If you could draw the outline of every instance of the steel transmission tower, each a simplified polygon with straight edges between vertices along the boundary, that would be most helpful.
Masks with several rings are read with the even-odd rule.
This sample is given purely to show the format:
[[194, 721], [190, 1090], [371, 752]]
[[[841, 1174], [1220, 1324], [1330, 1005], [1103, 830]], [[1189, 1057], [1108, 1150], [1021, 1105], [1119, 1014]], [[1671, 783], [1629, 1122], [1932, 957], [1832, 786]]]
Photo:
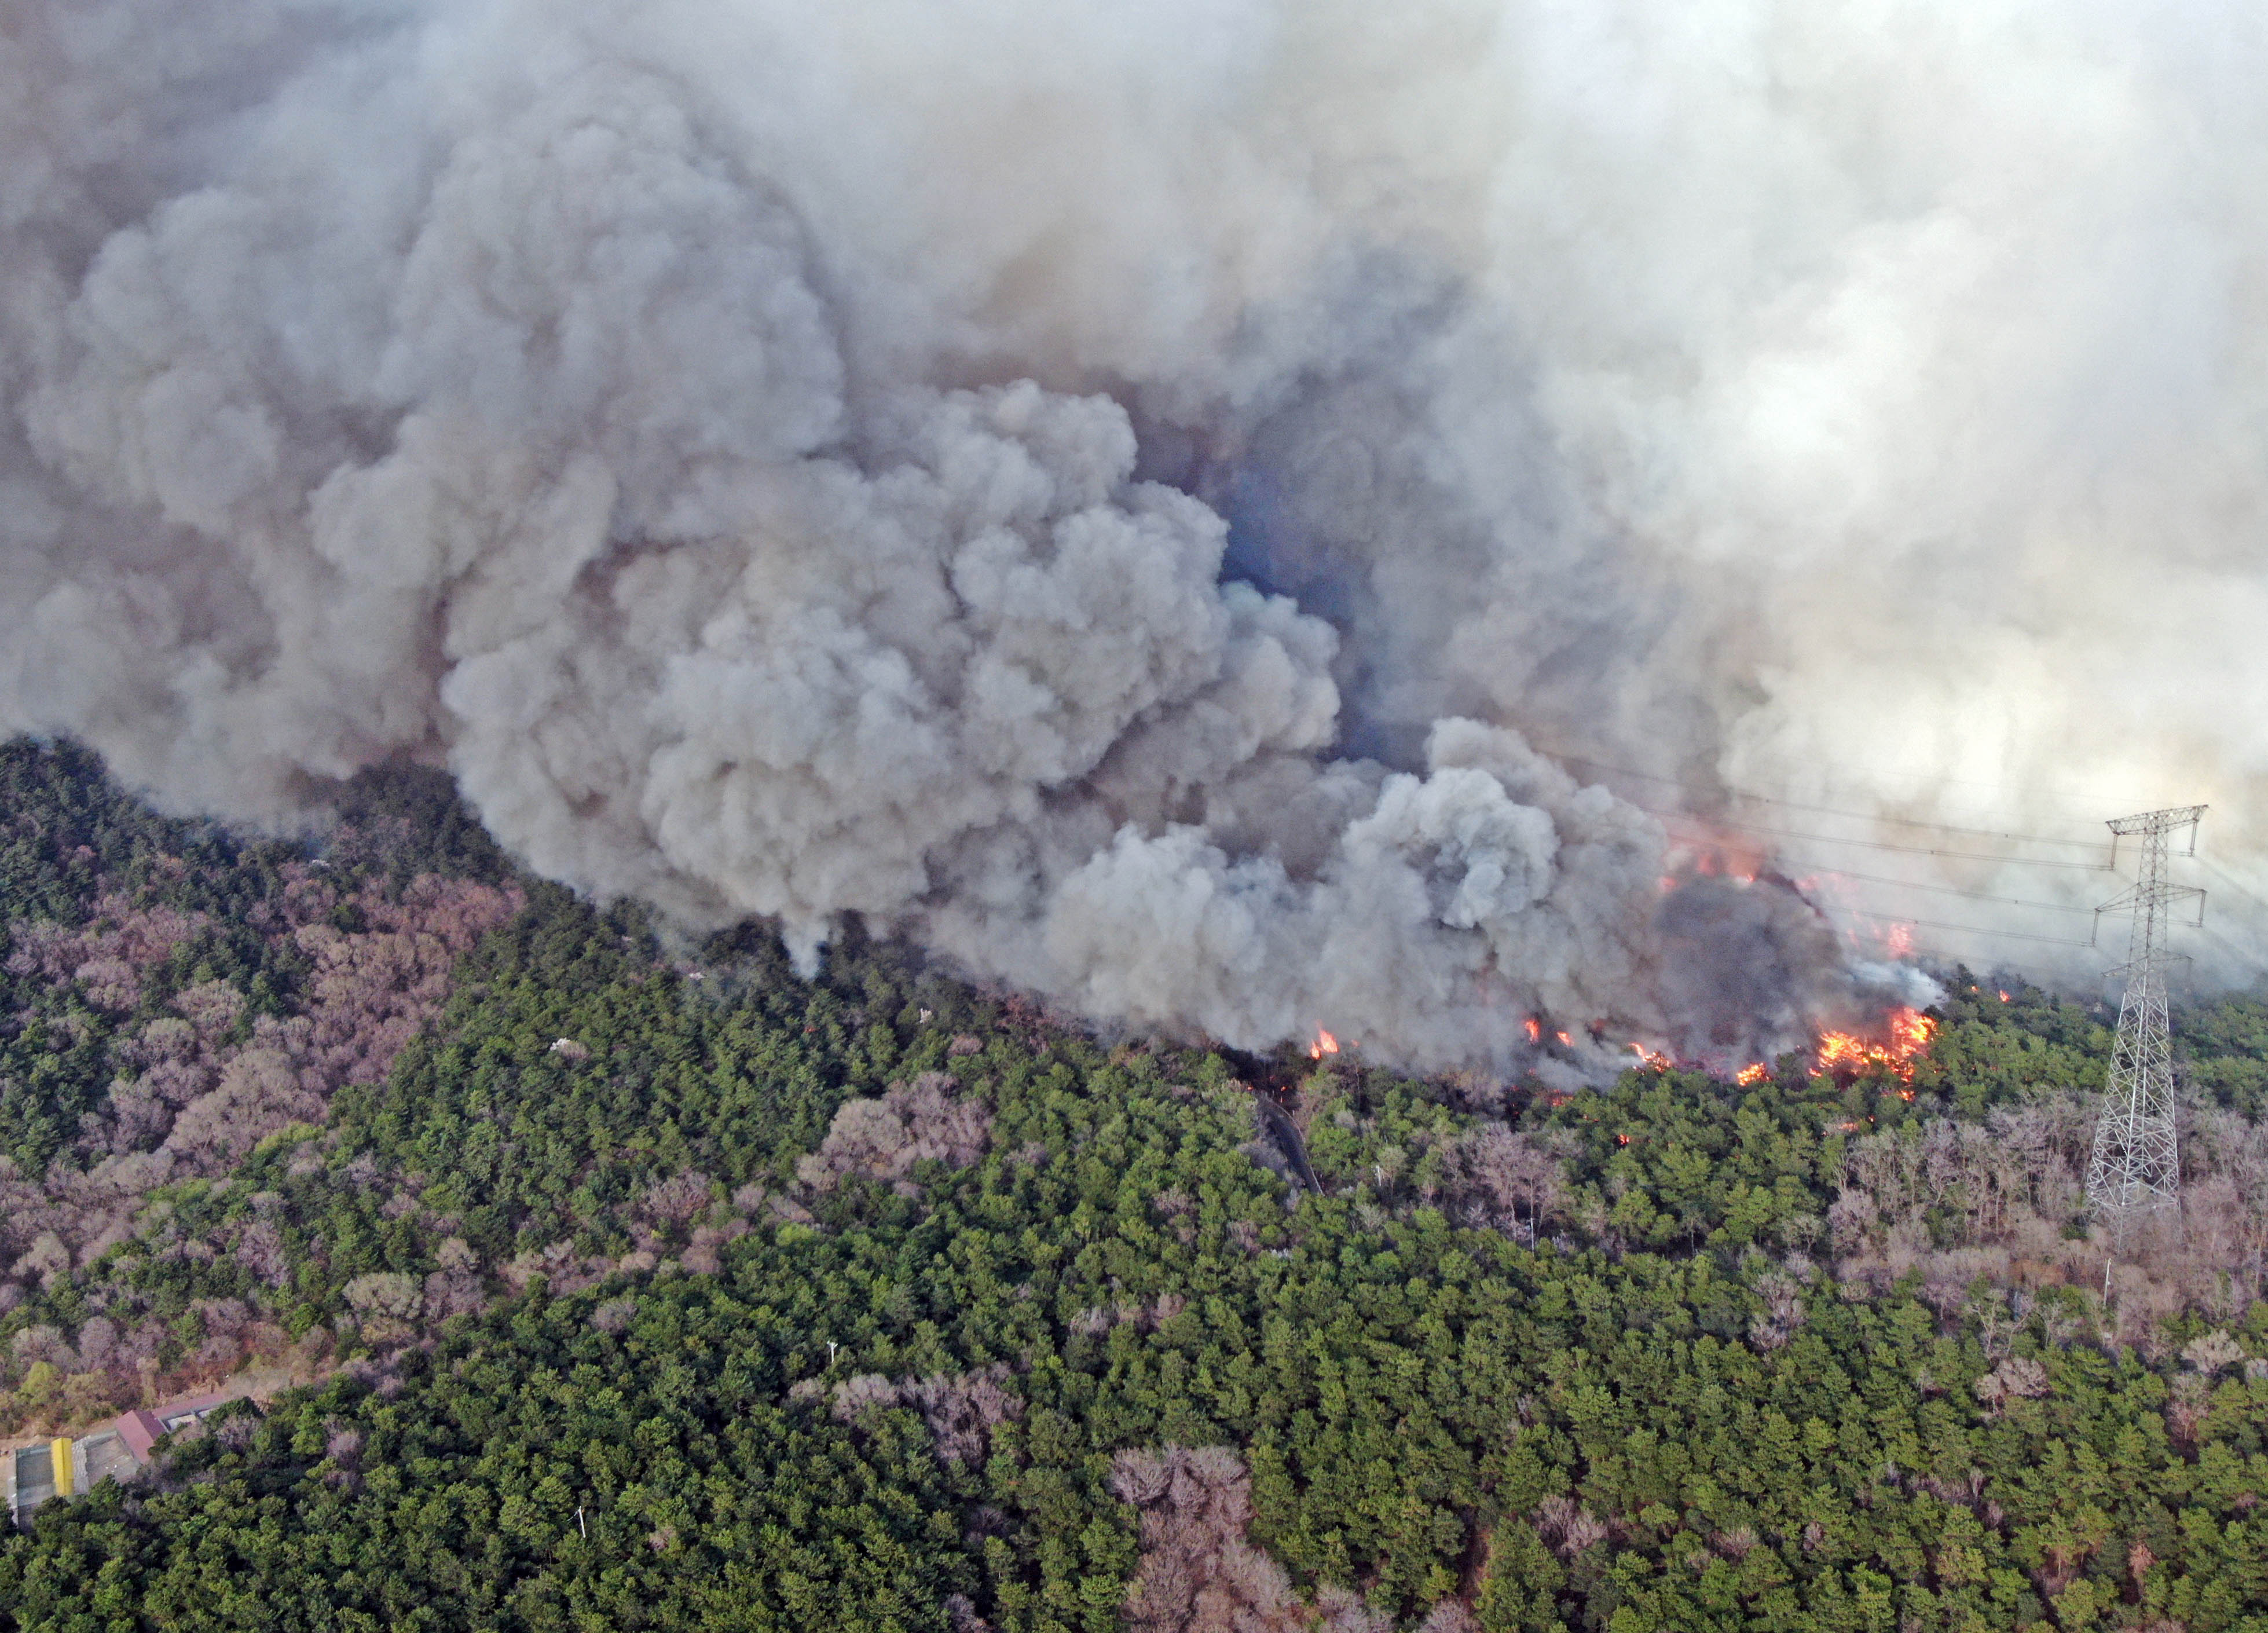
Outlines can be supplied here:
[[2139, 837], [2142, 849], [2136, 884], [2098, 911], [2131, 908], [2130, 960], [2115, 972], [2126, 975], [2115, 1046], [2086, 1185], [2092, 1209], [2114, 1224], [2178, 1202], [2179, 1175], [2165, 967], [2171, 960], [2163, 945], [2174, 903], [2195, 899], [2202, 923], [2203, 891], [2170, 883], [2166, 877], [2171, 835], [2188, 829], [2188, 856], [2195, 853], [2196, 827], [2205, 807], [2199, 805], [2151, 812], [2111, 820], [2114, 864], [2118, 838]]

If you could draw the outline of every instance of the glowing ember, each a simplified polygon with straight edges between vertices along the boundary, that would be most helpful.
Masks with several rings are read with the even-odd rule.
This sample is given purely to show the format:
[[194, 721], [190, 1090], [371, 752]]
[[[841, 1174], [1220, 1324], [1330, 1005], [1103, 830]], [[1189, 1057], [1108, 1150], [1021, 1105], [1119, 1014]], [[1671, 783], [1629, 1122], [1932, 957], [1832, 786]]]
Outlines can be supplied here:
[[1531, 1043], [1540, 1042], [1542, 1033], [1541, 1020], [1532, 1017], [1527, 1019], [1524, 1024], [1527, 1033]]
[[1752, 1063], [1741, 1070], [1735, 1076], [1736, 1083], [1743, 1086], [1752, 1086], [1767, 1079], [1770, 1075], [1770, 1068], [1763, 1063]]
[[1329, 1030], [1319, 1027], [1316, 1041], [1311, 1045], [1308, 1052], [1312, 1059], [1321, 1060], [1327, 1056], [1335, 1056], [1341, 1051], [1341, 1044]]
[[1857, 1072], [1880, 1066], [1907, 1083], [1912, 1079], [1916, 1058], [1926, 1050], [1936, 1028], [1936, 1022], [1911, 1009], [1902, 1009], [1893, 1012], [1888, 1026], [1889, 1041], [1873, 1042], [1846, 1033], [1823, 1033], [1819, 1041], [1815, 1071], [1821, 1075]]

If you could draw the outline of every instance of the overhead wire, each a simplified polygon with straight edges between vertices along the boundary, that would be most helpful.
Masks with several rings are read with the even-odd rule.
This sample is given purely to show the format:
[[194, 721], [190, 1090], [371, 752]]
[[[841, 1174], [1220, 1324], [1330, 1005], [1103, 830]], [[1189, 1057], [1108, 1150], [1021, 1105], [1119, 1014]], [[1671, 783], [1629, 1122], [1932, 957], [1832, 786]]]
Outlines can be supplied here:
[[2047, 911], [2089, 915], [2101, 909], [2064, 904], [2043, 902], [1963, 889], [1956, 886], [1942, 886], [1830, 869], [1819, 871], [1822, 877], [1861, 881], [1883, 886], [1956, 896], [1968, 899]]
[[[2210, 862], [2198, 857], [2198, 864], [2201, 871], [2219, 880], [2220, 891], [2236, 895], [2257, 908], [2268, 913], [2268, 901], [2237, 879], [2227, 871]], [[2256, 970], [2268, 972], [2268, 964], [2258, 953], [2246, 950], [2213, 929], [2203, 923], [2200, 911], [2200, 923], [2194, 928], [2241, 963]]]
[[[1733, 799], [1778, 808], [1876, 823], [1892, 828], [2039, 846], [2099, 850], [2103, 859], [2089, 862], [2027, 857], [1867, 838], [1800, 832], [1760, 823], [1726, 820], [1631, 802], [1666, 821], [1812, 843], [2021, 868], [2049, 868], [2083, 872], [2115, 872], [2115, 841], [2080, 840], [1967, 827], [1808, 804], [1728, 786], [1724, 791]], [[1829, 901], [1822, 910], [1858, 918], [1984, 937], [2084, 949], [2097, 948], [2099, 942], [1873, 912]], [[2100, 916], [2102, 910], [1832, 869], [1821, 869], [1827, 877], [2042, 911]], [[1538, 751], [1571, 766], [1682, 791], [1689, 785], [1678, 779], [1563, 752], [1536, 742]], [[2221, 869], [2200, 861], [2200, 865], [2265, 912], [2268, 901], [2240, 885]], [[2262, 968], [2260, 961], [2199, 923], [2197, 928], [2241, 960]], [[2006, 787], [1975, 782], [1974, 786]]]
[[2256, 953], [2249, 953], [2209, 927], [2198, 926], [2199, 932], [2213, 942], [2241, 963], [2257, 971], [2268, 973], [2268, 961], [2264, 961]]
[[1956, 931], [1967, 934], [2080, 948], [2091, 948], [2097, 945], [2094, 941], [2051, 937], [2028, 932], [1995, 930], [1982, 927], [1845, 908], [1833, 909], [1855, 916], [1885, 923]]
[[2268, 901], [2239, 882], [2224, 870], [2199, 857], [2198, 864], [2201, 870], [2213, 875], [2222, 882], [2223, 887], [2242, 897], [2264, 911], [2268, 911]]
[[[1815, 813], [1945, 833], [2073, 849], [2108, 849], [2108, 841], [2069, 839], [1959, 826], [1796, 802], [1729, 786], [1724, 791], [1736, 799]], [[1682, 790], [1689, 785], [1681, 780], [1557, 751], [1538, 743], [1537, 750], [1565, 763]]]
[[[2100, 948], [2099, 939], [2080, 940], [1916, 918], [1851, 908], [1830, 901], [1822, 910], [1880, 922], [1949, 931], [1966, 934], [2081, 948]], [[1959, 895], [1973, 895], [1977, 899], [2043, 909], [2095, 915], [2098, 919], [2106, 908], [2087, 908], [2002, 898], [1943, 886], [1823, 870], [1830, 877], [1858, 879], [1904, 888]], [[2268, 972], [2268, 964], [2205, 924], [2201, 917], [2198, 923], [2176, 926], [2201, 933], [2243, 964]], [[2268, 903], [2237, 884], [2223, 871], [2206, 863], [2201, 865], [2225, 882], [2228, 887], [2268, 911]]]
[[[1946, 785], [1995, 791], [2036, 801], [2039, 791], [2036, 785], [1955, 776], [1938, 771], [1926, 772], [1901, 772], [1878, 766], [1869, 766], [1866, 775], [1870, 783], [1886, 781], [1900, 783], [1921, 789], [1933, 789]], [[2094, 807], [2107, 805], [2130, 811], [2142, 808], [2149, 803], [2143, 798], [2116, 798], [2089, 801]], [[2090, 825], [2100, 820], [2094, 808], [2082, 813], [2064, 805], [2062, 813], [2068, 820]]]
[[2109, 859], [2097, 863], [2025, 858], [1850, 837], [1801, 833], [1754, 824], [1728, 821], [1642, 807], [1662, 818], [1715, 828], [1764, 835], [1812, 842], [1854, 847], [1949, 859], [1987, 862], [2003, 865], [2101, 872], [2113, 871]]

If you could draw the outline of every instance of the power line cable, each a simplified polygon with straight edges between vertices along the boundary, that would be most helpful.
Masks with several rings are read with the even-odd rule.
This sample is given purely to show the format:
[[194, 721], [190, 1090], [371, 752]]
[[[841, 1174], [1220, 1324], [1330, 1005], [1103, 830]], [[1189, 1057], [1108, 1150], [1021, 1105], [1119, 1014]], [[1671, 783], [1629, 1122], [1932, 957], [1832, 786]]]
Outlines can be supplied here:
[[[2036, 801], [2039, 791], [2036, 784], [2015, 784], [1984, 779], [1962, 777], [1938, 773], [1910, 773], [1891, 771], [1880, 768], [1868, 768], [1867, 782], [1896, 781], [1923, 790], [1933, 790], [1947, 785], [1990, 790]], [[2080, 811], [2061, 804], [2054, 809], [2067, 820], [2091, 827], [2099, 820], [2092, 811]], [[2141, 796], [2102, 796], [2093, 801], [2096, 809], [2106, 807], [2129, 808], [2141, 802]]]
[[1847, 908], [1831, 908], [1851, 916], [1886, 923], [1957, 931], [1967, 934], [2007, 939], [2018, 939], [2049, 945], [2091, 949], [2095, 942], [2043, 936], [2031, 933], [1987, 929], [1982, 927], [1868, 912]]
[[1733, 822], [1640, 806], [1662, 819], [1810, 842], [1847, 846], [1951, 859], [1986, 862], [2009, 866], [2051, 868], [2095, 872], [2112, 871], [2108, 860], [2099, 863], [2033, 859], [1893, 843], [1889, 842], [1800, 833], [1753, 824]]
[[[1896, 781], [1920, 787], [1948, 785], [1984, 789], [2036, 798], [2038, 791], [2036, 784], [2015, 784], [1994, 780], [1958, 776], [1939, 772], [1900, 772], [1879, 767], [1869, 767], [1867, 775], [1869, 781]], [[2090, 801], [2097, 805], [2127, 808], [2138, 802], [2132, 798], [2108, 797]], [[2066, 813], [2073, 820], [2090, 823], [2096, 820], [2092, 812], [2082, 813], [2066, 807]]]
[[2256, 970], [2268, 973], [2268, 962], [2264, 962], [2257, 954], [2247, 952], [2210, 927], [2199, 926], [2196, 928], [2205, 937], [2214, 942], [2240, 962]]
[[[1734, 798], [1808, 813], [1840, 816], [1853, 820], [1966, 835], [2079, 849], [2102, 849], [2103, 841], [2066, 839], [1991, 830], [1810, 805], [1727, 786], [1724, 791]], [[1539, 750], [1563, 762], [1684, 791], [1688, 785], [1683, 781], [1558, 752], [1537, 744]]]
[[2210, 873], [2222, 881], [2224, 887], [2242, 897], [2264, 911], [2268, 911], [2268, 901], [2239, 882], [2225, 871], [2212, 864], [2200, 859], [2198, 864], [2201, 870]]
[[[1889, 773], [1869, 769], [1868, 780], [1888, 777], [1919, 789], [1933, 790], [1946, 784], [1991, 790], [2027, 800], [2036, 800], [2038, 791], [2036, 785], [2019, 785], [1974, 779], [1910, 773]], [[2052, 807], [2042, 807], [2043, 814], [2051, 813], [2074, 823], [2091, 827], [2101, 820], [2091, 811], [2081, 811], [2062, 804]], [[2093, 802], [2095, 811], [2103, 808], [2131, 808], [2144, 797], [2130, 794], [2105, 796]]]
[[1820, 870], [1822, 877], [1857, 880], [1889, 886], [1952, 895], [1968, 899], [2047, 911], [2086, 915], [2096, 912], [2095, 908], [2064, 904], [2048, 903], [1914, 881], [1832, 870]]

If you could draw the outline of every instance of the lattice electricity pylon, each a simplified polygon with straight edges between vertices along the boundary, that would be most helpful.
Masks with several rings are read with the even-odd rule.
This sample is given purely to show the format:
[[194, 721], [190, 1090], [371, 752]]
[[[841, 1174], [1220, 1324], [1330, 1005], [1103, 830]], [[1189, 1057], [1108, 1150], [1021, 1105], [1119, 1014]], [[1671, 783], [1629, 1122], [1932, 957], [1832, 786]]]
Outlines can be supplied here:
[[2127, 976], [2113, 1055], [2087, 1181], [2087, 1194], [2094, 1210], [2114, 1223], [2179, 1202], [2179, 1171], [2165, 968], [2170, 959], [2162, 944], [2174, 903], [2195, 899], [2201, 925], [2205, 892], [2166, 880], [2170, 835], [2186, 828], [2191, 836], [2187, 854], [2195, 855], [2196, 827], [2205, 807], [2193, 806], [2156, 811], [2111, 820], [2114, 864], [2119, 837], [2138, 835], [2143, 843], [2137, 883], [2097, 912], [2131, 908], [2130, 960], [2118, 969]]

